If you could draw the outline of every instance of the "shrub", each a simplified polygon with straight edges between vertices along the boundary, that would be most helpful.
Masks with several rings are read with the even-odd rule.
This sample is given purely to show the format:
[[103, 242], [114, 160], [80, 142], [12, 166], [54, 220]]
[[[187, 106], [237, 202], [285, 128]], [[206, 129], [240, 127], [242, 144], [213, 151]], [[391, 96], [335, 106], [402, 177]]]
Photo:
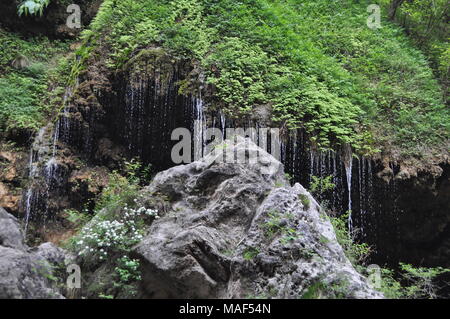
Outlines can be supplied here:
[[400, 268], [402, 272], [402, 276], [405, 283], [405, 295], [409, 298], [427, 298], [434, 299], [439, 297], [437, 293], [438, 288], [435, 282], [436, 277], [445, 273], [450, 272], [450, 269], [445, 269], [441, 267], [430, 268], [424, 267], [415, 267], [409, 264], [404, 263], [400, 263]]
[[[192, 60], [195, 65], [200, 66], [210, 89], [212, 108], [221, 108], [231, 117], [239, 118], [243, 113], [250, 113], [255, 106], [266, 105], [271, 107], [273, 121], [284, 128], [303, 128], [320, 148], [329, 148], [348, 143], [361, 154], [373, 154], [384, 148], [405, 149], [403, 157], [419, 157], [430, 153], [425, 150], [438, 147], [448, 136], [449, 111], [443, 102], [441, 90], [424, 55], [413, 46], [401, 29], [386, 21], [381, 29], [373, 30], [366, 27], [367, 4], [350, 1], [282, 1], [254, 0], [247, 2], [200, 0], [193, 1], [105, 0], [89, 31], [84, 34], [85, 48], [102, 46], [110, 50], [110, 66], [114, 69], [121, 68], [127, 60], [149, 46], [158, 46], [173, 56]], [[439, 47], [439, 52], [446, 52], [445, 47]], [[191, 87], [187, 82], [183, 87]], [[442, 59], [444, 68], [446, 59]]]
[[310, 192], [316, 195], [320, 195], [328, 191], [332, 190], [337, 186], [331, 181], [333, 180], [333, 176], [331, 175], [329, 176], [321, 177], [315, 176], [311, 176]]
[[50, 0], [26, 0], [19, 4], [18, 8], [18, 12], [19, 16], [24, 15], [36, 15], [42, 16], [43, 12], [44, 9], [50, 4]]
[[122, 214], [115, 219], [111, 220], [94, 220], [83, 229], [77, 238], [75, 248], [79, 256], [85, 257], [91, 261], [100, 261], [104, 260], [109, 256], [119, 253], [128, 252], [131, 246], [139, 242], [143, 237], [142, 218], [149, 217], [158, 218], [157, 211], [141, 207], [137, 209], [129, 208], [125, 206]]
[[[50, 62], [54, 56], [64, 53], [67, 49], [67, 43], [62, 41], [50, 40], [44, 37], [39, 37], [24, 39], [13, 33], [8, 33], [0, 29], [0, 135], [22, 130], [32, 133], [42, 127], [46, 116], [50, 113], [50, 108], [54, 106], [44, 100], [49, 94], [47, 80], [49, 74], [53, 72], [53, 66]], [[62, 73], [57, 76], [53, 76], [51, 81], [53, 86], [61, 81]]]
[[333, 226], [336, 235], [336, 239], [343, 249], [346, 255], [352, 264], [361, 272], [363, 268], [362, 267], [369, 256], [371, 249], [366, 243], [356, 243], [347, 228], [348, 217], [349, 213], [348, 212], [338, 217], [331, 217], [330, 220]]
[[132, 259], [127, 256], [123, 256], [117, 260], [117, 267], [115, 267], [115, 271], [117, 275], [118, 279], [114, 284], [114, 287], [121, 291], [125, 295], [131, 297], [136, 297], [137, 293], [136, 286], [133, 284], [142, 280], [140, 270], [140, 263], [138, 259]]
[[409, 264], [400, 263], [400, 268], [397, 273], [390, 269], [385, 268], [381, 269], [381, 286], [379, 290], [388, 298], [395, 299], [434, 299], [439, 298], [438, 293], [439, 288], [436, 283], [436, 278], [441, 275], [450, 271], [450, 269], [445, 269], [441, 267], [430, 268], [424, 267], [415, 267]]
[[37, 130], [42, 124], [44, 107], [41, 103], [41, 98], [47, 89], [45, 83], [40, 80], [23, 76], [18, 74], [13, 73], [0, 79], [0, 131], [10, 131], [19, 129], [30, 130]]

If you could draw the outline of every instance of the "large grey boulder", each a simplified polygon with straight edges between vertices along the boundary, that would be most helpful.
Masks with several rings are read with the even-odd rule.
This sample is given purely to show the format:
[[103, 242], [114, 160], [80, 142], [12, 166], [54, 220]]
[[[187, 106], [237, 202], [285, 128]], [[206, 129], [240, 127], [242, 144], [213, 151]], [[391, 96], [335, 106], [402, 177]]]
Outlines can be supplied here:
[[43, 244], [36, 248], [31, 249], [24, 244], [23, 232], [17, 219], [0, 207], [0, 299], [46, 299], [63, 298], [59, 290], [56, 286], [55, 267], [63, 265], [67, 256], [63, 250], [49, 243]]
[[24, 239], [23, 233], [19, 225], [18, 219], [8, 213], [4, 209], [0, 207], [0, 246], [2, 246], [21, 250], [25, 250], [25, 246], [23, 242], [23, 237]]
[[[336, 239], [332, 225], [315, 200], [300, 184], [290, 187], [283, 173], [283, 167], [276, 159], [247, 140], [238, 137], [236, 144], [227, 140], [222, 148], [217, 147], [216, 152], [194, 163], [175, 167], [158, 174], [142, 194], [141, 205], [151, 205], [163, 197], [165, 205], [159, 206], [161, 217], [153, 222], [146, 237], [134, 249], [134, 254], [142, 260], [143, 277], [142, 292], [145, 297], [162, 298], [238, 298], [253, 297], [300, 298], [307, 292], [330, 298], [383, 298], [381, 294], [371, 289], [366, 279], [353, 268]], [[250, 163], [233, 163], [221, 161], [224, 153], [251, 156], [259, 152], [259, 159]]]

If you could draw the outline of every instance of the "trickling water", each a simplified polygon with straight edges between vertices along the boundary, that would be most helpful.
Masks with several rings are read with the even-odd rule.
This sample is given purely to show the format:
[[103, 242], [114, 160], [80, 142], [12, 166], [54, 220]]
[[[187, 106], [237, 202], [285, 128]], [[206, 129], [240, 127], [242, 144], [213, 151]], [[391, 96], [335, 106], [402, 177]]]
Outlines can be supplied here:
[[51, 142], [47, 142], [46, 137], [51, 130], [53, 126], [48, 125], [40, 129], [31, 147], [29, 165], [29, 179], [30, 185], [23, 197], [25, 215], [24, 220], [25, 225], [24, 227], [26, 235], [30, 221], [34, 216], [38, 210], [43, 212], [43, 219], [46, 218], [48, 207], [47, 199], [49, 198], [49, 192], [53, 184], [59, 180], [57, 175], [59, 166], [56, 158], [57, 154], [57, 145], [61, 135], [61, 130], [67, 137], [70, 133], [70, 127], [69, 110], [67, 104], [68, 99], [72, 96], [72, 89], [67, 87], [63, 99], [63, 112], [53, 127], [53, 136]]
[[[44, 135], [48, 127], [42, 127], [39, 131], [33, 143], [30, 151], [29, 168], [29, 172], [28, 176], [30, 181], [32, 181], [39, 175], [38, 166], [38, 162], [41, 155], [41, 144], [44, 139]], [[33, 184], [27, 191], [25, 197], [25, 234], [27, 230], [30, 218], [33, 212], [33, 205], [35, 201], [35, 193], [33, 189]]]
[[352, 191], [352, 161], [353, 163], [352, 155], [352, 151], [350, 147], [347, 147], [345, 150], [344, 156], [345, 164], [344, 162], [345, 167], [347, 183], [348, 197], [348, 210], [349, 214], [348, 219], [348, 228], [351, 235], [353, 229], [352, 210], [352, 195], [351, 197]]
[[[137, 156], [145, 163], [151, 163], [156, 171], [166, 169], [172, 166], [170, 158], [171, 148], [176, 142], [171, 142], [171, 131], [178, 127], [188, 127], [194, 134], [194, 157], [199, 158], [205, 155], [206, 137], [206, 128], [208, 124], [221, 129], [225, 139], [227, 127], [243, 127], [235, 123], [243, 123], [244, 129], [255, 128], [257, 145], [266, 145], [266, 150], [271, 153], [273, 146], [269, 134], [261, 134], [259, 122], [248, 119], [228, 119], [221, 110], [214, 113], [208, 111], [200, 94], [186, 96], [178, 94], [178, 84], [182, 78], [177, 68], [169, 72], [168, 76], [162, 76], [160, 68], [147, 72], [133, 72], [116, 81], [112, 90], [114, 94], [98, 91], [97, 96], [105, 114], [101, 119], [101, 124], [106, 133], [95, 138], [106, 137], [128, 150], [128, 156]], [[377, 214], [392, 208], [392, 213], [396, 216], [395, 221], [399, 222], [395, 196], [390, 194], [388, 204], [383, 202], [383, 196], [397, 191], [395, 184], [386, 186], [373, 179], [374, 169], [371, 160], [361, 158], [353, 162], [351, 149], [347, 148], [343, 154], [332, 151], [324, 152], [317, 151], [313, 148], [305, 131], [299, 130], [287, 135], [281, 145], [276, 147], [276, 151], [280, 152], [285, 169], [293, 178], [292, 182], [299, 182], [307, 188], [311, 186], [312, 176], [326, 177], [331, 175], [336, 188], [318, 196], [320, 201], [327, 201], [333, 211], [341, 213], [349, 210], [348, 226], [350, 230], [359, 228], [375, 243], [377, 234], [368, 234], [367, 229], [379, 229]], [[42, 202], [49, 196], [49, 190], [54, 184], [61, 185], [60, 168], [64, 167], [60, 158], [58, 166], [58, 143], [65, 143], [89, 154], [89, 136], [97, 132], [95, 114], [83, 114], [84, 120], [88, 122], [87, 134], [84, 126], [70, 113], [75, 111], [65, 102], [62, 114], [54, 128], [52, 146], [47, 145], [47, 151], [36, 142], [43, 139], [45, 130], [39, 133], [30, 155], [30, 181], [41, 176], [45, 183], [33, 182], [24, 195], [26, 226], [36, 210], [48, 210]], [[68, 89], [65, 95], [65, 101], [72, 95], [72, 90]], [[390, 207], [392, 200], [394, 205]]]
[[203, 100], [199, 97], [193, 97], [193, 102], [195, 115], [194, 120], [195, 118], [194, 127], [194, 155], [195, 161], [203, 157], [206, 146], [206, 120]]
[[25, 212], [25, 224], [24, 229], [25, 235], [27, 232], [29, 221], [31, 215], [32, 203], [34, 194], [32, 188], [31, 188], [27, 190], [25, 204], [26, 205]]

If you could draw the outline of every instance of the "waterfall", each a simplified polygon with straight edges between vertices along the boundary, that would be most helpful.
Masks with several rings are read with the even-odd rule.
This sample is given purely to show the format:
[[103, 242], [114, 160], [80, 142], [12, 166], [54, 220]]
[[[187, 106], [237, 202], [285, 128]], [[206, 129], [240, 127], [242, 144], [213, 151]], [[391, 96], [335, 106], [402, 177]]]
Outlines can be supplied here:
[[[373, 171], [371, 160], [361, 157], [354, 161], [351, 146], [345, 147], [341, 154], [331, 150], [323, 151], [316, 151], [311, 145], [303, 130], [291, 131], [279, 145], [282, 162], [285, 166], [286, 173], [293, 177], [292, 182], [299, 182], [307, 187], [311, 187], [312, 176], [325, 177], [332, 176], [332, 182], [336, 186], [334, 190], [329, 190], [321, 194], [316, 195], [321, 202], [334, 212], [348, 212], [347, 224], [350, 234], [357, 228], [362, 236], [366, 236], [367, 228], [374, 218], [370, 216], [374, 211], [372, 204], [373, 183], [372, 179]], [[220, 128], [225, 136], [228, 128], [243, 126], [244, 130], [254, 128], [257, 133], [255, 137], [256, 143], [262, 138], [258, 122], [252, 121], [248, 118], [242, 118], [235, 120], [228, 118], [223, 111], [208, 112], [200, 95], [190, 97], [191, 106], [185, 115], [192, 124], [191, 128], [194, 134], [194, 152], [196, 160], [204, 155], [207, 140], [205, 134], [208, 122], [214, 127]], [[270, 151], [268, 144], [266, 150]]]
[[365, 160], [362, 156], [358, 160], [359, 176], [358, 176], [359, 198], [359, 207], [360, 223], [360, 227], [362, 234], [360, 235], [364, 236], [364, 225], [365, 221], [364, 220], [366, 212], [365, 211], [365, 205], [364, 205], [366, 193], [365, 182]]
[[207, 127], [203, 101], [201, 97], [193, 97], [194, 113], [194, 155], [194, 159], [197, 160], [203, 157], [206, 146], [206, 131]]
[[[72, 96], [72, 89], [67, 87], [63, 99], [63, 112], [54, 125], [48, 125], [40, 129], [33, 142], [30, 153], [29, 165], [28, 169], [29, 171], [28, 176], [30, 184], [23, 196], [24, 210], [25, 214], [24, 219], [25, 224], [24, 229], [26, 234], [28, 229], [29, 223], [38, 210], [42, 212], [45, 219], [48, 209], [48, 205], [47, 201], [50, 195], [49, 193], [53, 185], [59, 182], [58, 171], [59, 165], [57, 159], [57, 144], [63, 132], [68, 137], [70, 130], [69, 110], [67, 104], [68, 99]], [[52, 138], [46, 139], [49, 134]]]
[[[47, 126], [40, 129], [31, 147], [30, 154], [29, 165], [28, 169], [29, 171], [28, 176], [29, 180], [34, 183], [34, 179], [39, 176], [39, 169], [38, 165], [41, 153], [42, 148], [40, 144], [43, 142], [46, 131], [48, 127]], [[25, 223], [24, 229], [26, 234], [28, 228], [29, 222], [33, 212], [33, 208], [37, 201], [36, 194], [33, 183], [27, 190], [25, 194], [24, 200], [25, 206], [25, 215], [24, 219]]]
[[344, 153], [344, 163], [346, 175], [347, 182], [348, 198], [348, 210], [349, 214], [348, 219], [348, 228], [351, 235], [353, 229], [352, 212], [352, 196], [351, 198], [352, 190], [352, 151], [350, 146], [349, 146], [345, 148]]
[[[25, 222], [24, 231], [26, 235], [31, 214], [32, 214], [32, 208], [34, 196], [34, 192], [32, 187], [31, 187], [26, 191], [25, 198], [25, 216], [24, 218]], [[36, 176], [37, 172], [37, 165], [35, 160], [34, 151], [35, 144], [36, 142], [41, 139], [36, 139], [31, 148], [30, 153], [29, 165], [28, 170], [29, 168], [28, 178], [31, 180]], [[38, 134], [42, 138], [43, 135], [45, 131], [45, 128], [41, 128]]]
[[[180, 70], [162, 71], [157, 67], [151, 71], [133, 71], [114, 82], [111, 91], [96, 91], [102, 108], [98, 114], [105, 112], [96, 119], [95, 108], [91, 111], [81, 110], [67, 102], [72, 95], [73, 90], [69, 87], [64, 94], [64, 107], [51, 135], [50, 126], [41, 129], [37, 135], [31, 150], [29, 165], [29, 176], [31, 183], [23, 195], [25, 230], [38, 212], [46, 213], [55, 211], [55, 207], [48, 207], [47, 198], [53, 198], [48, 203], [52, 205], [58, 204], [54, 190], [64, 184], [63, 174], [66, 166], [62, 153], [58, 155], [58, 143], [69, 145], [81, 153], [87, 153], [86, 157], [94, 164], [96, 159], [87, 150], [85, 141], [95, 132], [103, 134], [94, 138], [106, 138], [127, 151], [127, 155], [139, 157], [144, 164], [151, 164], [154, 171], [161, 171], [173, 166], [170, 156], [171, 148], [176, 142], [172, 142], [170, 136], [174, 128], [183, 127], [190, 129], [194, 136], [194, 158], [198, 159], [205, 155], [207, 124], [220, 129], [226, 139], [226, 128], [244, 127], [246, 129], [256, 128], [256, 144], [266, 146], [266, 151], [273, 154], [270, 134], [255, 120], [250, 117], [236, 119], [229, 117], [221, 110], [211, 111], [200, 93], [185, 95], [179, 94]], [[292, 182], [298, 182], [310, 189], [313, 176], [324, 177], [331, 176], [335, 189], [316, 195], [318, 200], [335, 213], [349, 212], [347, 224], [350, 232], [361, 228], [364, 238], [373, 243], [378, 244], [376, 236], [383, 237], [383, 231], [378, 224], [378, 214], [395, 214], [394, 222], [399, 222], [400, 211], [395, 194], [397, 187], [393, 181], [387, 188], [373, 176], [379, 170], [371, 160], [363, 157], [353, 160], [351, 147], [347, 147], [341, 152], [317, 150], [312, 144], [306, 131], [298, 129], [287, 134], [275, 151], [281, 153], [286, 173], [293, 177]], [[100, 122], [100, 130], [96, 126], [96, 121]], [[162, 76], [162, 72], [168, 72], [168, 76]], [[371, 233], [366, 229], [377, 230]]]
[[226, 121], [225, 116], [223, 112], [221, 111], [220, 110], [219, 114], [221, 126], [222, 132], [223, 130], [224, 138], [227, 138], [225, 137]]

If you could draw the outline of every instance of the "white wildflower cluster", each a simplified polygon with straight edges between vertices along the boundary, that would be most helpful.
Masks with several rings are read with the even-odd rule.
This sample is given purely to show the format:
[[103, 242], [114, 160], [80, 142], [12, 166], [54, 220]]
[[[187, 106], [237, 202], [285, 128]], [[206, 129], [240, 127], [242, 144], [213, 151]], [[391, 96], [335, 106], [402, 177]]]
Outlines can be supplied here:
[[150, 209], [143, 207], [136, 209], [125, 206], [121, 218], [117, 220], [105, 220], [86, 227], [82, 231], [80, 235], [80, 240], [76, 244], [79, 256], [97, 256], [100, 260], [104, 260], [110, 252], [123, 250], [137, 243], [143, 239], [143, 232], [138, 225], [142, 217], [148, 217], [159, 218], [156, 210]]
[[147, 216], [152, 217], [159, 218], [158, 213], [156, 210], [152, 209], [148, 209], [144, 207], [141, 207], [137, 209], [133, 209], [126, 206], [124, 208], [124, 215], [131, 218], [139, 216]]

